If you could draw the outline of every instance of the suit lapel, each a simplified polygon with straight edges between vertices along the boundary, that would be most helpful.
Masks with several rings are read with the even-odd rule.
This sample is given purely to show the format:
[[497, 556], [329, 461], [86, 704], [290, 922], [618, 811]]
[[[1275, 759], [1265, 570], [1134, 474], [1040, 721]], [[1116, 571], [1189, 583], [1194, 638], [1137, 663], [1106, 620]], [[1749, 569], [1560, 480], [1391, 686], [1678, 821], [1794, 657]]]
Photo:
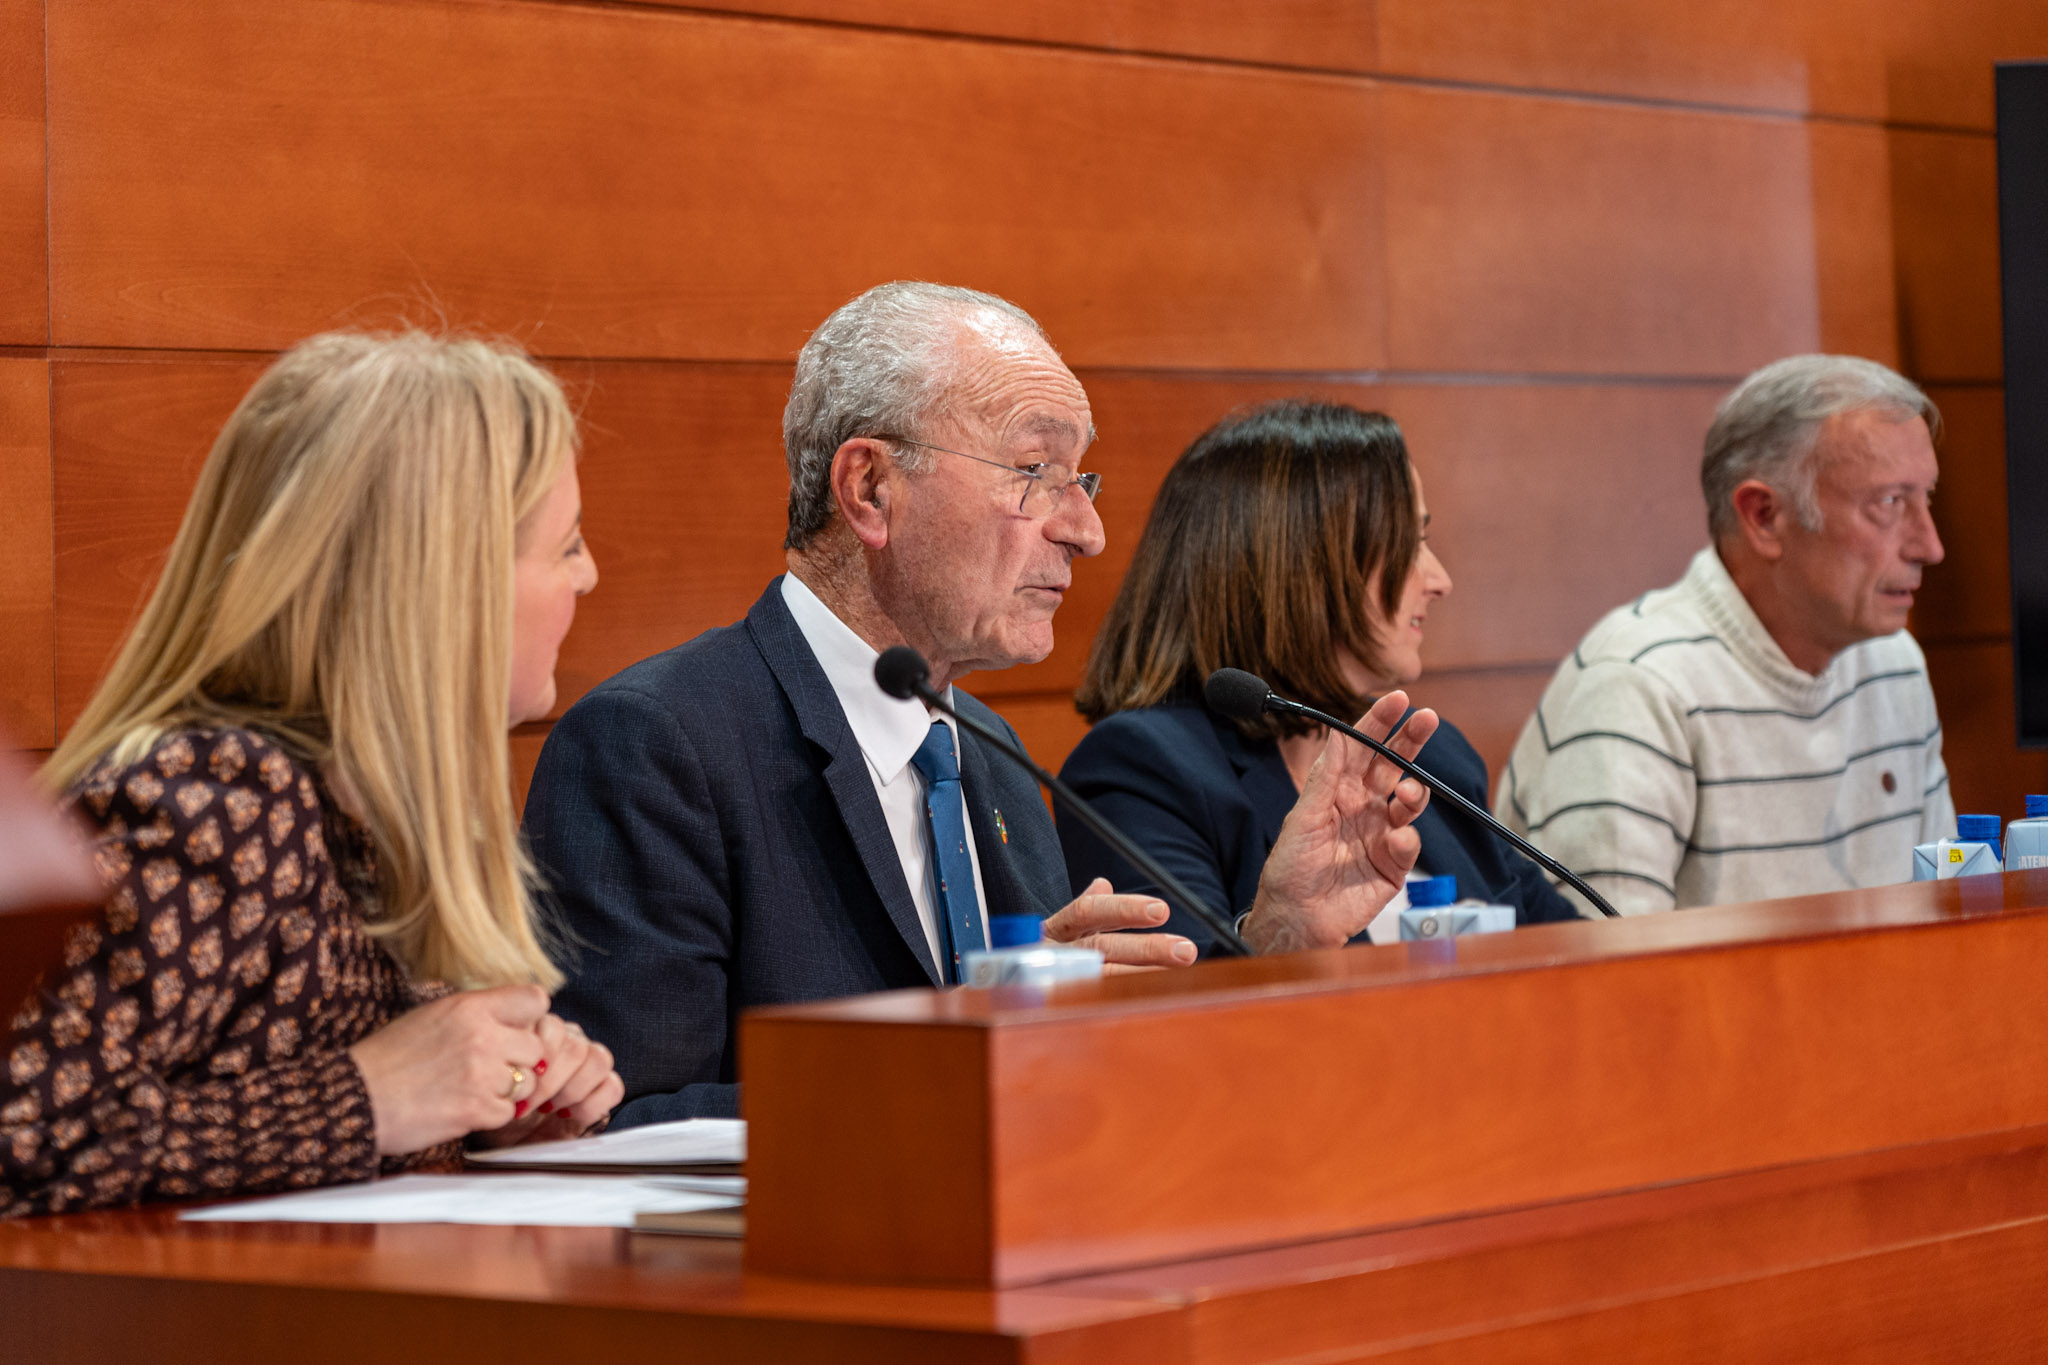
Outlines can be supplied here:
[[1211, 722], [1256, 815], [1268, 850], [1277, 842], [1282, 824], [1300, 796], [1276, 742], [1269, 740], [1248, 740], [1230, 724], [1211, 715]]
[[779, 575], [747, 614], [747, 627], [796, 715], [801, 733], [828, 756], [822, 775], [859, 854], [864, 869], [892, 924], [934, 985], [942, 984], [922, 921], [918, 915], [864, 757], [827, 678], [783, 600]]

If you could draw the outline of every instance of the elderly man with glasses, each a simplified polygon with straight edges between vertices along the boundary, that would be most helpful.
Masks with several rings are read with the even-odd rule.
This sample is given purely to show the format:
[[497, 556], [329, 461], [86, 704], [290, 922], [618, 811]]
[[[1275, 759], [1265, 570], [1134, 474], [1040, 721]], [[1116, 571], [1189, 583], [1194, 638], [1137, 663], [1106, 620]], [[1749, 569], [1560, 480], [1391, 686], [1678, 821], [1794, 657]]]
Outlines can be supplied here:
[[[1097, 884], [1070, 902], [1059, 841], [1033, 781], [945, 717], [881, 693], [873, 678], [879, 650], [909, 644], [959, 710], [1007, 731], [1001, 718], [952, 685], [965, 675], [1044, 659], [1075, 558], [1101, 553], [1105, 533], [1094, 506], [1101, 476], [1079, 468], [1094, 435], [1087, 395], [1031, 317], [1003, 299], [955, 287], [903, 282], [871, 289], [827, 318], [801, 351], [783, 425], [790, 480], [786, 566], [745, 617], [617, 674], [573, 706], [550, 733], [528, 798], [525, 829], [561, 913], [572, 956], [557, 1008], [611, 1043], [628, 1094], [618, 1124], [738, 1112], [735, 1023], [742, 1008], [960, 981], [961, 957], [986, 941], [989, 914], [1039, 915], [1047, 938], [1100, 948], [1113, 969], [1185, 965], [1197, 955], [1185, 938], [1152, 930], [1168, 917], [1164, 902]], [[1419, 848], [1411, 823], [1427, 794], [1358, 745], [1331, 745], [1273, 853], [1244, 934], [1259, 952], [1344, 944], [1398, 889]], [[1379, 737], [1394, 729], [1407, 703], [1395, 692], [1360, 724]], [[1427, 710], [1402, 725], [1395, 746], [1412, 756], [1435, 726]]]

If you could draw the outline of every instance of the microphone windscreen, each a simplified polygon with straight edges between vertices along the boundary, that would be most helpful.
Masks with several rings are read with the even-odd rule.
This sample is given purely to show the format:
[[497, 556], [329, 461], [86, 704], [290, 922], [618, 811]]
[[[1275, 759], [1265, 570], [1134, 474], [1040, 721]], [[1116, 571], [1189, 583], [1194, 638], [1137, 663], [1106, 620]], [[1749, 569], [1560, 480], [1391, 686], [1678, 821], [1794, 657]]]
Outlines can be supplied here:
[[926, 660], [915, 649], [899, 644], [883, 651], [877, 659], [874, 674], [877, 684], [884, 693], [898, 699], [908, 700], [915, 696], [918, 688], [929, 679], [929, 670]]
[[1204, 687], [1204, 701], [1211, 711], [1226, 718], [1239, 719], [1253, 719], [1263, 714], [1272, 690], [1262, 679], [1253, 674], [1233, 668], [1222, 668], [1211, 674]]

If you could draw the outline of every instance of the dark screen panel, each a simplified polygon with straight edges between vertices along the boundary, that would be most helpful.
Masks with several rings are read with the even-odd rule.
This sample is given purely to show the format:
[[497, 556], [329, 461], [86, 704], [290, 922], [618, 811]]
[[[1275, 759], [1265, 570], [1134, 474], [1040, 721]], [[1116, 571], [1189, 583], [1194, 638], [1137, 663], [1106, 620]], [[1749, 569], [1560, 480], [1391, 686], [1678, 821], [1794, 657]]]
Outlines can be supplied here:
[[2030, 747], [2048, 747], [2048, 62], [2000, 64], [1996, 78], [1999, 205], [2001, 243], [2008, 505], [2018, 743]]

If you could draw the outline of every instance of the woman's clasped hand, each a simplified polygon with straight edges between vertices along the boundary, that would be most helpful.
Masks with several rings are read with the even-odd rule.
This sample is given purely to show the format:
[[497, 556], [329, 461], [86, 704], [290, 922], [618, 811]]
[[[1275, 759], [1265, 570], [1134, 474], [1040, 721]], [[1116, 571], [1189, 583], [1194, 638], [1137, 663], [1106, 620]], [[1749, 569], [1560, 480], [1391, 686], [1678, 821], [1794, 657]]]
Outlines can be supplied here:
[[589, 1039], [580, 1027], [548, 1011], [548, 995], [534, 985], [510, 985], [454, 994], [411, 1010], [349, 1049], [371, 1098], [379, 1154], [402, 1155], [473, 1135], [477, 1144], [492, 1147], [578, 1136], [605, 1117], [624, 1095], [609, 1049]]

